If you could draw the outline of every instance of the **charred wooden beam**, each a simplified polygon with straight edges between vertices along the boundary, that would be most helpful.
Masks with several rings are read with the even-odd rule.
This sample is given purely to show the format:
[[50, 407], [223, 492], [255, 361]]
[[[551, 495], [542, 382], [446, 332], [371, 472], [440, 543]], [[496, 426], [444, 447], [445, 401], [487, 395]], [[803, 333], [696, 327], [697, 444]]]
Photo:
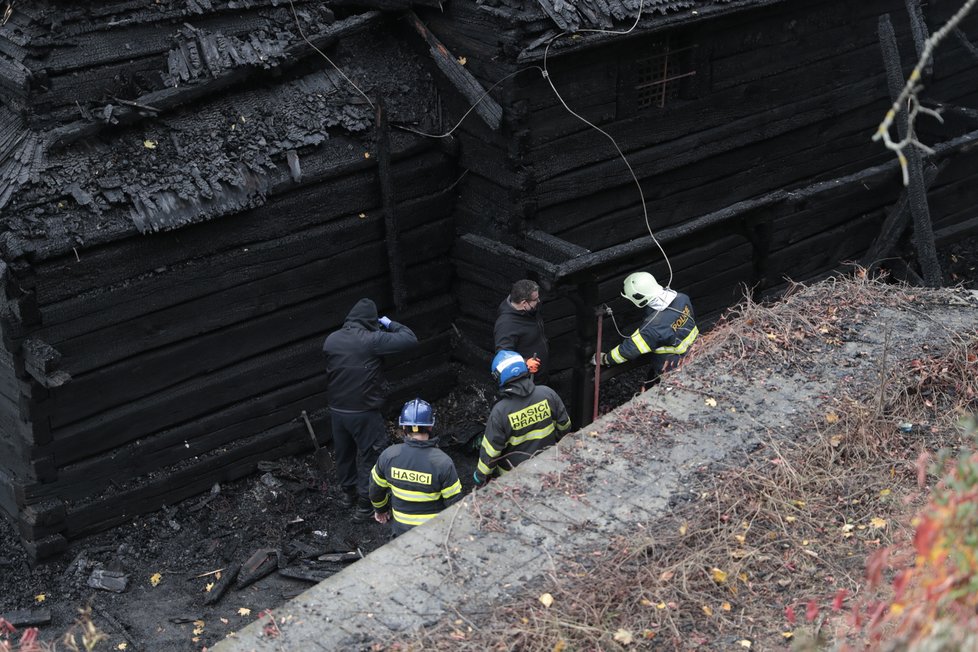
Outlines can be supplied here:
[[[908, 191], [910, 209], [914, 225], [914, 239], [925, 282], [928, 286], [939, 287], [942, 283], [943, 277], [937, 255], [930, 213], [926, 195], [926, 185], [923, 174], [921, 152], [916, 146], [904, 147], [909, 174], [909, 184]], [[895, 33], [888, 13], [880, 17], [878, 30], [891, 99], [895, 100], [905, 85]], [[909, 128], [905, 111], [897, 120], [900, 141], [907, 137]]]
[[978, 110], [966, 107], [945, 104], [942, 108], [949, 113], [953, 113], [972, 120], [978, 121]]
[[[120, 107], [113, 107], [110, 113], [112, 120], [80, 120], [48, 131], [47, 138], [49, 148], [55, 149], [94, 135], [109, 126], [131, 124], [147, 116], [154, 116], [177, 107], [223, 91], [247, 80], [255, 75], [267, 74], [265, 62], [257, 61], [240, 65], [202, 83], [178, 86], [144, 94]], [[364, 30], [380, 18], [380, 12], [372, 11], [337, 22], [319, 33], [286, 48], [283, 60], [291, 66], [313, 56], [318, 56], [317, 50], [326, 49], [345, 36]]]
[[45, 388], [59, 387], [72, 379], [70, 374], [58, 368], [62, 358], [61, 353], [45, 342], [36, 338], [28, 338], [22, 342], [22, 351], [24, 358], [25, 370]]
[[402, 11], [410, 9], [415, 6], [421, 6], [442, 9], [442, 0], [331, 0], [330, 7], [358, 7], [390, 12]]
[[[894, 247], [907, 226], [910, 214], [908, 193], [905, 189], [901, 194], [900, 198], [888, 215], [880, 229], [880, 233], [867, 251], [866, 255], [860, 260], [860, 265], [868, 270], [879, 263]], [[944, 160], [937, 166], [929, 164], [924, 174], [925, 190], [930, 187], [939, 174], [947, 165], [948, 161]]]
[[525, 232], [525, 246], [528, 252], [552, 261], [562, 262], [562, 261], [591, 253], [589, 249], [578, 245], [546, 232], [534, 229]]
[[[929, 37], [929, 31], [923, 13], [920, 0], [905, 0], [906, 7], [909, 17], [910, 26], [916, 52], [918, 59], [923, 53], [925, 48], [926, 42]], [[930, 77], [933, 71], [933, 62], [930, 58], [922, 71], [924, 77]]]
[[405, 269], [400, 246], [400, 235], [395, 217], [395, 197], [394, 176], [392, 172], [392, 163], [390, 133], [386, 110], [382, 98], [378, 97], [375, 101], [376, 107], [376, 126], [378, 173], [385, 230], [385, 240], [395, 307], [400, 311], [405, 309], [407, 291], [405, 281]]
[[971, 42], [960, 28], [955, 27], [953, 32], [968, 52], [978, 61], [978, 47], [971, 43]]
[[[772, 209], [783, 203], [794, 204], [834, 191], [845, 185], [859, 183], [893, 173], [899, 165], [897, 161], [893, 160], [835, 179], [820, 182], [798, 190], [777, 190], [760, 197], [740, 202], [671, 228], [660, 230], [655, 238], [662, 244], [682, 238], [762, 210]], [[639, 238], [634, 240], [565, 262], [558, 266], [553, 280], [558, 281], [597, 267], [610, 266], [658, 249], [652, 238]], [[930, 160], [937, 161], [978, 148], [978, 129], [934, 146], [935, 153], [930, 156]]]
[[407, 12], [406, 19], [430, 47], [430, 52], [437, 66], [457, 90], [474, 106], [474, 110], [491, 129], [496, 130], [500, 129], [502, 118], [502, 108], [488, 93], [477, 80], [425, 25], [414, 12]]

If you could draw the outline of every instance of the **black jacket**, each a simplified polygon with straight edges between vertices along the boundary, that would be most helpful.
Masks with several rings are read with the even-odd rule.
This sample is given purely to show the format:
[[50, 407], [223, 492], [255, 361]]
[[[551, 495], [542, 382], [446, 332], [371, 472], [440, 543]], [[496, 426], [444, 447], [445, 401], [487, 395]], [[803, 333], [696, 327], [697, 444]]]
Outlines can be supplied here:
[[475, 476], [477, 482], [482, 482], [495, 475], [501, 475], [542, 450], [556, 443], [572, 425], [564, 404], [554, 390], [542, 385], [538, 386], [527, 376], [506, 384], [502, 390], [503, 396], [492, 409], [483, 439]]
[[612, 364], [621, 364], [651, 352], [653, 365], [656, 371], [661, 371], [665, 362], [676, 360], [684, 356], [699, 334], [694, 312], [689, 297], [678, 292], [670, 305], [659, 312], [647, 306], [642, 323], [629, 338], [624, 340], [610, 351], [609, 358]]
[[360, 412], [382, 409], [385, 398], [381, 368], [381, 356], [406, 351], [417, 344], [417, 338], [411, 329], [393, 320], [388, 330], [380, 327], [375, 304], [371, 299], [361, 299], [348, 314], [341, 329], [330, 334], [322, 346], [326, 357], [329, 408], [345, 412]]
[[388, 447], [381, 455], [371, 472], [370, 499], [376, 512], [389, 511], [396, 522], [408, 528], [424, 523], [461, 498], [461, 486], [453, 461], [437, 447], [437, 439], [419, 440], [409, 438], [403, 443]]
[[550, 373], [548, 344], [544, 331], [544, 320], [539, 310], [523, 311], [513, 308], [508, 296], [500, 305], [494, 327], [494, 341], [495, 351], [504, 350], [516, 351], [525, 359], [535, 356], [540, 359], [540, 370], [539, 375], [546, 375]]

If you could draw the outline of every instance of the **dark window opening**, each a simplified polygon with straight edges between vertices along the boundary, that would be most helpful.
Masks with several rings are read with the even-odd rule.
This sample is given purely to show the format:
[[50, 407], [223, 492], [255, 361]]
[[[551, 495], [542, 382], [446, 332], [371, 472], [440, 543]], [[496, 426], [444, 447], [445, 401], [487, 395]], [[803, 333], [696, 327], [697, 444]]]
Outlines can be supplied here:
[[692, 55], [695, 45], [677, 45], [668, 36], [663, 39], [651, 42], [644, 50], [644, 55], [635, 60], [635, 100], [637, 109], [656, 108], [664, 108], [684, 96], [684, 81], [696, 75]]

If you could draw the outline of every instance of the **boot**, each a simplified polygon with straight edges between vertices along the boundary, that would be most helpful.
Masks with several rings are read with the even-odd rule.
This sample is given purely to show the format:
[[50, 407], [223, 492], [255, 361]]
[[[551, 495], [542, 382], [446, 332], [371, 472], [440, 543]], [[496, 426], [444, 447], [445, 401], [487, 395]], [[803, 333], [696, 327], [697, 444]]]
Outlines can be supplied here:
[[370, 520], [373, 518], [374, 510], [372, 505], [368, 499], [361, 497], [359, 497], [351, 519], [355, 522], [365, 522]]
[[358, 497], [357, 493], [355, 489], [348, 490], [344, 489], [337, 500], [337, 504], [344, 509], [348, 509], [353, 507]]

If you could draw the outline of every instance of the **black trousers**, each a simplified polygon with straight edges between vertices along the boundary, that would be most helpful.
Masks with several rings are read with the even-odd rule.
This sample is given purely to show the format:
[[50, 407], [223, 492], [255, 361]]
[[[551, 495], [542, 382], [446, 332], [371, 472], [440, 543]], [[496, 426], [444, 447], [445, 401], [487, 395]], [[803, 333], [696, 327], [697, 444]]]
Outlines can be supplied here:
[[368, 501], [370, 474], [382, 451], [387, 447], [389, 440], [384, 419], [378, 411], [348, 413], [331, 411], [332, 434], [337, 478], [342, 489], [347, 492], [351, 492], [355, 489], [362, 501]]

